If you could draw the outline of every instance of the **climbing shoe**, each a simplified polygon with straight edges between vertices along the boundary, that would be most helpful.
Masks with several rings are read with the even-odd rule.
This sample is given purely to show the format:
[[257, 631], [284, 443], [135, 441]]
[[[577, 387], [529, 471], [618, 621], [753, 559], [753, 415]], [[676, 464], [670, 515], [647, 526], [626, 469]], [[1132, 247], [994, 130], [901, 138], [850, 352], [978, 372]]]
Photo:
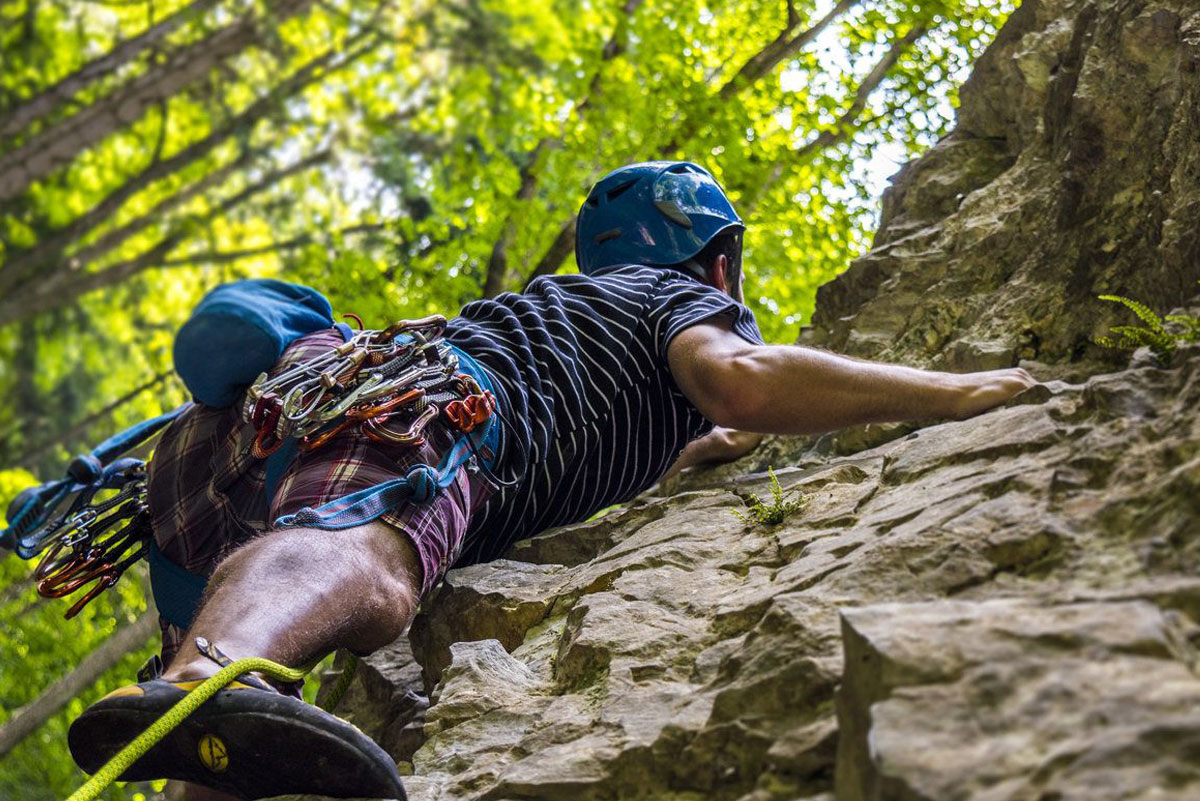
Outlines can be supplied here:
[[[395, 764], [385, 751], [353, 725], [296, 698], [238, 680], [216, 693], [121, 774], [119, 781], [140, 781], [165, 778], [191, 782], [250, 800], [287, 794], [311, 794], [345, 798], [406, 799]], [[138, 735], [149, 728], [201, 681], [175, 682], [155, 678], [118, 689], [88, 708], [70, 727], [67, 741], [74, 760], [85, 772], [94, 773]], [[245, 677], [249, 682], [260, 683], [252, 676]]]

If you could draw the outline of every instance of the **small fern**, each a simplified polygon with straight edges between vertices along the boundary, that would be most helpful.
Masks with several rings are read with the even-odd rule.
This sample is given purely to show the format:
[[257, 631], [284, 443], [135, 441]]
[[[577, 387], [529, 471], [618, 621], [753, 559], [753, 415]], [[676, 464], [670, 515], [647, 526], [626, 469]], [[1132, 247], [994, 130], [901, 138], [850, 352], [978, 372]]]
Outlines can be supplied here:
[[746, 500], [747, 512], [743, 513], [736, 510], [731, 511], [739, 520], [748, 525], [777, 525], [803, 508], [807, 500], [803, 497], [792, 498], [800, 492], [795, 489], [785, 491], [781, 486], [772, 468], [767, 468], [771, 483], [770, 487], [771, 497], [770, 504], [765, 503], [758, 495], [751, 493]]
[[1108, 335], [1097, 338], [1096, 343], [1104, 347], [1126, 350], [1134, 350], [1143, 346], [1149, 347], [1161, 365], [1168, 365], [1176, 348], [1180, 343], [1200, 341], [1200, 320], [1189, 315], [1169, 315], [1161, 317], [1145, 305], [1133, 299], [1115, 295], [1099, 295], [1100, 300], [1118, 303], [1130, 309], [1146, 326], [1113, 326]]

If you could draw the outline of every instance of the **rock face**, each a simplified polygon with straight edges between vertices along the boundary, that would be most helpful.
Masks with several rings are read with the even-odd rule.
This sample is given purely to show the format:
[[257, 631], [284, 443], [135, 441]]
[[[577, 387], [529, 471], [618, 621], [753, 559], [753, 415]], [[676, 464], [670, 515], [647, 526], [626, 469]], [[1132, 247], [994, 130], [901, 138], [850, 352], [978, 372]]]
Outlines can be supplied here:
[[[896, 177], [873, 250], [820, 292], [817, 316], [800, 340], [861, 356], [962, 370], [1026, 363], [1045, 383], [1003, 408], [964, 422], [863, 428], [814, 439], [773, 440], [736, 465], [693, 473], [621, 510], [517, 544], [504, 560], [451, 572], [402, 642], [368, 659], [347, 713], [415, 774], [407, 782], [412, 799], [557, 799], [1043, 801], [1200, 798], [1200, 346], [1183, 347], [1165, 370], [1146, 357], [1105, 354], [1089, 340], [1125, 316], [1094, 298], [1104, 292], [1132, 295], [1162, 312], [1190, 303], [1200, 272], [1200, 11], [1191, 0], [1039, 0], [1018, 10], [963, 88], [959, 129]], [[807, 500], [803, 510], [776, 527], [746, 525], [734, 516], [749, 492], [764, 493], [766, 465]]]
[[1122, 314], [1094, 298], [1099, 293], [1135, 296], [1157, 309], [1170, 309], [1194, 294], [1200, 274], [1200, 149], [1196, 145], [1200, 130], [1200, 17], [1194, 3], [1103, 0], [1030, 0], [1015, 12], [962, 89], [958, 129], [920, 159], [902, 168], [884, 199], [882, 225], [871, 252], [819, 291], [814, 327], [803, 339], [854, 355], [962, 369], [1008, 366], [1023, 357], [1052, 363], [1098, 355], [1088, 342]]

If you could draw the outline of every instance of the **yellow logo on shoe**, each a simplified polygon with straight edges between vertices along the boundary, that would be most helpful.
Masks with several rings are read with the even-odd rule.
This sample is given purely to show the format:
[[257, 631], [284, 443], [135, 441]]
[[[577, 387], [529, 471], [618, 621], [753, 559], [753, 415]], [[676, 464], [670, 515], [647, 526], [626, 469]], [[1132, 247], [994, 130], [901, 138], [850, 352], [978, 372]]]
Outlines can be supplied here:
[[214, 735], [206, 735], [199, 741], [198, 750], [200, 760], [207, 769], [216, 773], [223, 772], [228, 768], [229, 758], [225, 743]]

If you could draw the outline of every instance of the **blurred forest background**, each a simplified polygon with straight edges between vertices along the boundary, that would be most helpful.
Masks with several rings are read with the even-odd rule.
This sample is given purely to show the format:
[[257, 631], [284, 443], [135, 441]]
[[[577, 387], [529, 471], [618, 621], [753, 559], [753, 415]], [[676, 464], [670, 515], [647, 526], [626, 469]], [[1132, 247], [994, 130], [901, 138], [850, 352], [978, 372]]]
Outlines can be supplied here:
[[[868, 246], [883, 177], [932, 143], [952, 125], [957, 86], [1012, 9], [1009, 0], [400, 0], [0, 0], [0, 496], [5, 504], [22, 487], [61, 476], [66, 460], [115, 431], [185, 400], [170, 371], [171, 335], [204, 290], [237, 276], [276, 276], [313, 285], [374, 327], [405, 316], [455, 312], [466, 301], [520, 288], [534, 276], [573, 270], [573, 215], [591, 182], [623, 162], [660, 158], [698, 160], [721, 179], [747, 223], [747, 297], [769, 341], [789, 342], [812, 309], [815, 290]], [[83, 780], [65, 752], [65, 726], [88, 702], [126, 681], [154, 649], [143, 572], [137, 570], [72, 621], [62, 621], [65, 602], [39, 600], [28, 580], [30, 566], [11, 556], [0, 561], [0, 799], [63, 799]], [[132, 785], [109, 790], [112, 799], [147, 797], [152, 787]]]

